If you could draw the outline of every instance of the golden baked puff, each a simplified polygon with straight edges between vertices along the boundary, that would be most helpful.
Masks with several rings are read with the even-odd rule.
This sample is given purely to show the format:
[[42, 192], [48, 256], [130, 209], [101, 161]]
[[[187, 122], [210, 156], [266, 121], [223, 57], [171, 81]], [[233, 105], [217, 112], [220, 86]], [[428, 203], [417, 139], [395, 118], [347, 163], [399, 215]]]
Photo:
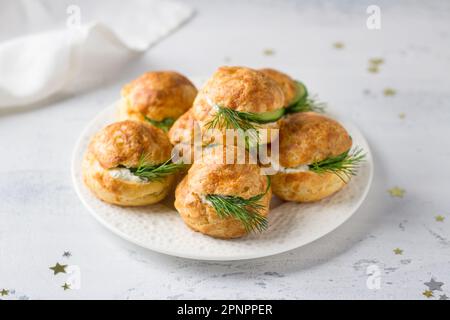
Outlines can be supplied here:
[[344, 128], [336, 121], [322, 115], [311, 112], [290, 114], [280, 122], [279, 149], [279, 159], [280, 165], [279, 172], [272, 177], [272, 187], [274, 194], [284, 200], [300, 202], [308, 202], [320, 200], [333, 194], [342, 188], [356, 172], [357, 167], [364, 157], [361, 149], [350, 150], [352, 146], [352, 139]]
[[252, 231], [261, 231], [268, 227], [266, 217], [269, 211], [269, 205], [271, 197], [270, 179], [262, 174], [257, 164], [242, 163], [225, 164], [224, 157], [227, 151], [236, 152], [236, 147], [232, 146], [225, 147], [222, 155], [215, 153], [224, 146], [217, 145], [205, 148], [203, 160], [193, 164], [188, 173], [177, 187], [175, 194], [175, 207], [184, 221], [191, 229], [213, 237], [227, 239], [240, 237]]
[[166, 196], [174, 180], [174, 173], [182, 168], [181, 164], [170, 163], [171, 155], [171, 145], [165, 133], [161, 130], [143, 122], [126, 120], [109, 125], [97, 133], [92, 139], [85, 154], [82, 165], [83, 178], [85, 183], [94, 194], [103, 201], [113, 204], [125, 206], [139, 206], [151, 204], [158, 202]]
[[258, 70], [275, 81], [279, 85], [283, 92], [285, 99], [285, 106], [292, 104], [298, 96], [298, 87], [296, 81], [286, 74], [280, 71], [274, 69], [268, 68]]
[[194, 160], [194, 144], [196, 136], [197, 136], [199, 140], [199, 144], [201, 144], [200, 129], [198, 123], [193, 116], [192, 109], [188, 109], [182, 116], [178, 118], [168, 132], [168, 136], [171, 143], [174, 147], [174, 155], [175, 153], [181, 158], [183, 158], [182, 162], [191, 164]]
[[285, 97], [285, 102], [284, 106], [286, 114], [300, 112], [314, 111], [315, 112], [323, 112], [325, 107], [324, 103], [316, 101], [316, 99], [310, 97], [307, 89], [305, 85], [301, 82], [293, 79], [288, 75], [280, 71], [274, 69], [268, 68], [258, 70], [275, 81], [279, 85], [282, 90]]
[[200, 131], [198, 124], [198, 122], [194, 119], [192, 109], [187, 110], [182, 116], [178, 118], [168, 132], [168, 136], [170, 141], [172, 145], [176, 145], [181, 143], [184, 144], [194, 144], [194, 131], [196, 130]]
[[145, 73], [122, 88], [121, 95], [121, 101], [119, 105], [119, 120], [131, 119], [130, 120], [146, 121], [153, 125], [162, 129], [167, 132], [175, 120], [190, 108], [197, 94], [197, 90], [193, 84], [184, 76], [176, 72], [170, 71], [157, 71]]
[[[259, 129], [278, 129], [278, 121], [284, 113], [284, 96], [282, 91], [275, 81], [259, 71], [244, 67], [220, 67], [199, 92], [194, 102], [193, 109], [194, 118], [198, 121], [203, 134], [207, 129], [217, 129], [223, 131], [226, 129], [241, 129], [249, 133], [254, 132]], [[268, 130], [258, 134], [254, 138], [261, 144], [270, 142], [277, 135], [271, 136]]]

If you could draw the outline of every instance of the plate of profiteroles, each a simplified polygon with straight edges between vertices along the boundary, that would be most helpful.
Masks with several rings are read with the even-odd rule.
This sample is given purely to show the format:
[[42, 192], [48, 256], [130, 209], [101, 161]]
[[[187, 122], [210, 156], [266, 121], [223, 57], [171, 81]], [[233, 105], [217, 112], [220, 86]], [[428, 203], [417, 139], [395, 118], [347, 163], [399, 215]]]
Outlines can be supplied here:
[[298, 248], [327, 234], [349, 219], [366, 197], [373, 177], [373, 161], [368, 144], [358, 128], [338, 115], [327, 113], [328, 108], [309, 95], [306, 85], [275, 69], [256, 70], [244, 67], [220, 67], [199, 89], [186, 77], [174, 71], [147, 72], [124, 86], [120, 98], [95, 117], [81, 135], [74, 152], [72, 167], [73, 180], [78, 196], [89, 211], [100, 223], [119, 236], [142, 247], [174, 256], [205, 260], [236, 260], [263, 257]]

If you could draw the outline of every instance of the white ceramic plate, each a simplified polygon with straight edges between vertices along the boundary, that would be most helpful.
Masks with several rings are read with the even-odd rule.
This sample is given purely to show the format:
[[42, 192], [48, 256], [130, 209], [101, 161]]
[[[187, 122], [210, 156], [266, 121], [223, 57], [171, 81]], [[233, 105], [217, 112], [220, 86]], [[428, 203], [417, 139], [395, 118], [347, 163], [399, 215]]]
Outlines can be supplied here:
[[73, 154], [72, 172], [75, 189], [81, 200], [93, 216], [102, 224], [119, 236], [133, 243], [158, 252], [181, 257], [204, 260], [236, 260], [256, 258], [272, 255], [294, 249], [309, 243], [327, 234], [345, 222], [359, 207], [367, 195], [373, 177], [373, 162], [370, 149], [365, 139], [359, 130], [355, 126], [344, 119], [339, 119], [349, 132], [353, 139], [354, 145], [362, 147], [367, 154], [367, 160], [359, 169], [358, 175], [352, 179], [348, 185], [338, 193], [319, 202], [308, 204], [301, 204], [289, 202], [282, 202], [276, 198], [272, 203], [272, 209], [269, 215], [269, 229], [261, 234], [252, 234], [241, 239], [227, 240], [215, 239], [193, 231], [186, 226], [173, 207], [173, 196], [169, 197], [159, 204], [137, 208], [125, 208], [108, 204], [94, 197], [84, 184], [82, 180], [81, 164], [82, 158], [90, 139], [98, 130], [115, 121], [116, 109], [114, 104], [102, 111], [88, 126], [81, 135]]

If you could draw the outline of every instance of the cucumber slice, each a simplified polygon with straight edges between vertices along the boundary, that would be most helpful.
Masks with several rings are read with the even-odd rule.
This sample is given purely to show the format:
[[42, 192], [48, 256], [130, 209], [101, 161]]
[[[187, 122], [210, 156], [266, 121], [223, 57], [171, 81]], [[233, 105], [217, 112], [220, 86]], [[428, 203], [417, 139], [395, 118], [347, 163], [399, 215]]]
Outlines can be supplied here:
[[278, 121], [284, 114], [285, 112], [285, 108], [281, 108], [273, 111], [264, 112], [260, 113], [242, 113], [241, 117], [251, 122], [254, 122], [262, 124], [274, 122]]
[[301, 111], [301, 107], [306, 103], [308, 95], [308, 92], [306, 87], [302, 82], [298, 81], [296, 81], [297, 87], [297, 93], [296, 97], [292, 103], [285, 108], [288, 113]]
[[294, 103], [297, 104], [301, 103], [305, 103], [308, 96], [308, 91], [306, 87], [302, 82], [298, 81], [296, 81], [297, 87], [297, 96]]
[[146, 116], [144, 116], [146, 121], [153, 125], [154, 126], [159, 128], [166, 132], [168, 132], [168, 131], [175, 121], [173, 118], [166, 118], [161, 121], [157, 121], [149, 118]]

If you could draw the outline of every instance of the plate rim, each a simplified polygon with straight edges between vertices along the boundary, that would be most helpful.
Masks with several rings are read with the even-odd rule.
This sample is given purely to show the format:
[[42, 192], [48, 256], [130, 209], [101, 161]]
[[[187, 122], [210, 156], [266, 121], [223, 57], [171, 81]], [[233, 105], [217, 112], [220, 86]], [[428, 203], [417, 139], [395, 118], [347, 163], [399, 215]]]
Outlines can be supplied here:
[[[332, 118], [341, 121], [357, 130], [362, 140], [367, 147], [366, 156], [368, 156], [367, 162], [370, 163], [368, 179], [361, 196], [354, 206], [351, 214], [338, 224], [325, 233], [306, 243], [299, 245], [295, 243], [281, 250], [274, 248], [261, 254], [255, 253], [254, 255], [248, 254], [244, 256], [240, 255], [223, 257], [217, 256], [209, 256], [193, 254], [187, 254], [177, 251], [167, 250], [151, 246], [147, 243], [143, 243], [130, 237], [129, 235], [115, 228], [109, 223], [100, 217], [97, 213], [86, 201], [82, 195], [76, 174], [78, 165], [77, 160], [78, 156], [77, 152], [81, 149], [81, 146], [91, 127], [97, 122], [99, 118], [108, 113], [110, 108], [117, 106], [118, 100], [99, 111], [87, 124], [80, 133], [77, 139], [72, 153], [71, 162], [71, 176], [75, 191], [82, 204], [95, 219], [104, 227], [114, 234], [127, 241], [142, 248], [158, 253], [187, 259], [203, 261], [235, 261], [256, 259], [273, 256], [278, 254], [285, 253], [312, 243], [320, 239], [334, 231], [350, 219], [360, 208], [367, 197], [372, 185], [374, 172], [374, 165], [371, 148], [367, 140], [357, 125], [351, 121], [340, 117], [331, 112], [324, 113]], [[229, 240], [216, 239], [222, 241], [227, 241]]]

